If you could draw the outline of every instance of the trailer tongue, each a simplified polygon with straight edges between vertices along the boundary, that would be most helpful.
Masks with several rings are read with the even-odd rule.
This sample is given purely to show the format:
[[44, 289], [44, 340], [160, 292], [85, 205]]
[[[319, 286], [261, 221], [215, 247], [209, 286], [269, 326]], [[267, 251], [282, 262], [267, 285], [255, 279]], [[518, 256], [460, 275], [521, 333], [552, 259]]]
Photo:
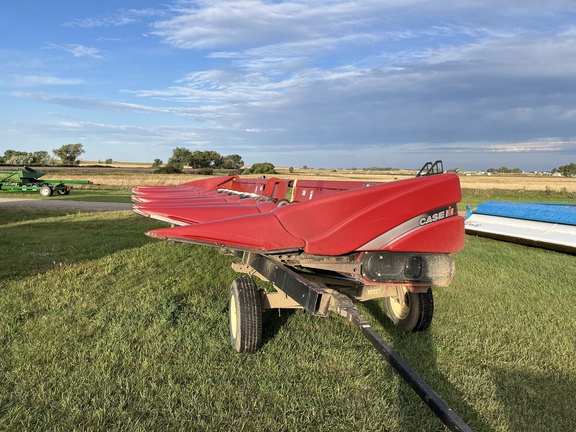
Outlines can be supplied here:
[[[235, 176], [170, 187], [170, 199], [160, 199], [169, 190], [140, 188], [134, 189], [135, 213], [174, 223], [172, 228], [154, 230], [145, 234], [153, 238], [211, 246], [233, 254], [239, 261], [232, 264], [234, 270], [248, 275], [235, 279], [231, 285], [229, 302], [230, 342], [239, 353], [253, 353], [260, 348], [262, 334], [262, 311], [267, 309], [302, 308], [317, 316], [326, 316], [332, 311], [355, 324], [393, 367], [451, 430], [466, 431], [471, 430], [370, 326], [354, 306], [354, 302], [385, 297], [387, 313], [394, 323], [407, 331], [425, 331], [431, 323], [434, 310], [432, 286], [447, 286], [454, 276], [455, 266], [450, 254], [464, 248], [464, 222], [456, 209], [461, 197], [458, 176], [443, 173], [442, 162], [425, 164], [416, 178], [387, 183], [311, 181], [264, 179], [254, 188], [254, 178], [246, 181]], [[222, 197], [214, 195], [214, 191], [231, 195], [254, 193], [252, 207], [260, 202], [275, 203], [249, 211], [237, 205], [222, 204]], [[260, 290], [250, 275], [271, 282], [276, 291], [270, 292]], [[205, 197], [195, 204], [192, 198]]]

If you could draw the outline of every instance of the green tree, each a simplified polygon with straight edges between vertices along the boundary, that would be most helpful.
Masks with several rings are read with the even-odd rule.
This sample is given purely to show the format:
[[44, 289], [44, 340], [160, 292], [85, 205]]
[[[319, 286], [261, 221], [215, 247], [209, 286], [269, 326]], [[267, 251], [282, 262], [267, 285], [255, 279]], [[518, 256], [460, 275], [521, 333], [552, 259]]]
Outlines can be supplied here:
[[501, 168], [489, 168], [486, 172], [493, 173], [505, 173], [503, 174], [510, 173], [523, 173], [522, 169], [518, 168], [499, 167]]
[[192, 153], [187, 149], [183, 147], [176, 147], [173, 151], [173, 155], [168, 160], [168, 164], [173, 165], [179, 165], [183, 166], [186, 165], [190, 165], [190, 161], [192, 157]]
[[197, 151], [192, 152], [189, 165], [193, 168], [199, 169], [204, 168], [221, 168], [223, 164], [223, 158], [218, 152], [214, 151]]
[[263, 163], [256, 163], [252, 165], [250, 169], [250, 173], [257, 174], [276, 174], [275, 167], [272, 163], [265, 162]]
[[163, 163], [164, 162], [160, 159], [156, 158], [155, 160], [154, 158], [154, 161], [152, 165], [152, 167], [160, 167]]
[[22, 165], [31, 164], [31, 156], [29, 153], [20, 151], [12, 150], [6, 150], [3, 157], [3, 163], [11, 165]]
[[571, 164], [564, 165], [553, 169], [552, 172], [554, 173], [559, 172], [562, 176], [569, 177], [576, 176], [576, 164], [574, 163], [569, 163]]
[[168, 163], [164, 166], [160, 167], [153, 173], [162, 174], [181, 174], [183, 171], [183, 165], [176, 163]]
[[68, 144], [64, 145], [58, 149], [54, 149], [53, 152], [56, 156], [60, 158], [63, 164], [68, 165], [75, 165], [79, 163], [78, 157], [85, 152], [81, 143], [77, 143], [75, 144]]
[[32, 154], [33, 161], [32, 164], [39, 165], [51, 165], [53, 161], [52, 160], [52, 159], [47, 151], [37, 151], [33, 153]]
[[33, 154], [31, 153], [22, 152], [18, 152], [12, 154], [9, 159], [6, 160], [6, 163], [10, 165], [32, 165], [33, 163]]
[[173, 150], [173, 155], [168, 161], [169, 164], [178, 164], [184, 166], [188, 166], [194, 169], [218, 169], [222, 168], [229, 169], [238, 169], [243, 166], [244, 163], [240, 155], [235, 154], [224, 156], [220, 155], [218, 152], [211, 150], [200, 151], [200, 150], [191, 151], [182, 147], [178, 147]]
[[232, 169], [236, 170], [241, 168], [244, 164], [243, 160], [241, 156], [236, 154], [231, 154], [233, 155], [228, 155], [223, 157], [222, 160], [222, 168], [227, 169]]

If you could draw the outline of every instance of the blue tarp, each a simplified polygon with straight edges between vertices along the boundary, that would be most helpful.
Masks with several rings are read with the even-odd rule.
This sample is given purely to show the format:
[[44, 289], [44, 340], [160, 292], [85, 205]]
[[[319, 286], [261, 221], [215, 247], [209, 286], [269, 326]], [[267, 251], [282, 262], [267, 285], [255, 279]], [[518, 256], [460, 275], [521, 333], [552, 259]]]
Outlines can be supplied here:
[[513, 218], [520, 219], [571, 225], [576, 225], [576, 206], [572, 204], [527, 203], [504, 202], [498, 201], [488, 201], [478, 205], [477, 209], [472, 213]]

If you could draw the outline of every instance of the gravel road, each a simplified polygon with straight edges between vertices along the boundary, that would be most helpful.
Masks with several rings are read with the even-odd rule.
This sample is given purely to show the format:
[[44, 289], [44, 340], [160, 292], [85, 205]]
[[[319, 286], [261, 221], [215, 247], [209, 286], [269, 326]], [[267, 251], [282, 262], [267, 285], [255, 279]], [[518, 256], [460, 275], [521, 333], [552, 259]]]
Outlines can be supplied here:
[[0, 198], [0, 211], [5, 208], [12, 208], [45, 209], [70, 210], [91, 212], [98, 211], [105, 211], [128, 210], [132, 210], [132, 203], [91, 202], [53, 199], [42, 199]]

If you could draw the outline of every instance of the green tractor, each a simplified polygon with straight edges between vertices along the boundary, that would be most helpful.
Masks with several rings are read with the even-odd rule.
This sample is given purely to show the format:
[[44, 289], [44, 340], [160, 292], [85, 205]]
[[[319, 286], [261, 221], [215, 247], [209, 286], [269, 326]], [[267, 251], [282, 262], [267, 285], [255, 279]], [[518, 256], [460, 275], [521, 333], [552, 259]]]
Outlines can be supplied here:
[[47, 197], [52, 196], [55, 192], [59, 195], [68, 195], [72, 189], [68, 184], [92, 184], [92, 182], [87, 180], [38, 180], [47, 173], [35, 170], [30, 167], [26, 166], [21, 170], [0, 170], [0, 191], [23, 192], [30, 191], [39, 192], [41, 196]]

